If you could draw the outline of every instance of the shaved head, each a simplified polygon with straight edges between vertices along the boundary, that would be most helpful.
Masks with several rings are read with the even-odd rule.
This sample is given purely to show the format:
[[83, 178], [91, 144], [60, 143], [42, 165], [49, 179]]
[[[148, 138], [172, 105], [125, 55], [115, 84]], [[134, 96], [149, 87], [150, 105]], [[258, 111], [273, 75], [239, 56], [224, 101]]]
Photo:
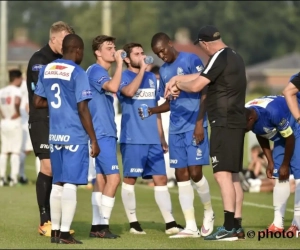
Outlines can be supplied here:
[[161, 41], [164, 42], [168, 43], [171, 39], [170, 38], [166, 33], [160, 32], [158, 33], [157, 33], [152, 37], [151, 46], [152, 47], [154, 47], [157, 43]]
[[63, 41], [62, 45], [62, 49], [63, 57], [66, 58], [72, 58], [72, 59], [75, 63], [80, 64], [83, 58], [84, 43], [81, 37], [75, 34], [68, 34], [70, 35], [66, 35]]

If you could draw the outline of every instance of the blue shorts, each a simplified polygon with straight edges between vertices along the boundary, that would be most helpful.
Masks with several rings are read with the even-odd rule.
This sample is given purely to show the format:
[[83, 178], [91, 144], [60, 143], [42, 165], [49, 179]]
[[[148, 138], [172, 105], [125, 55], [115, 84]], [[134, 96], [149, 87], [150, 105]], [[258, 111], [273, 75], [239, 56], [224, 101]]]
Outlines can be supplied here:
[[176, 134], [169, 134], [169, 144], [170, 166], [172, 168], [185, 168], [189, 166], [195, 166], [208, 165], [210, 164], [209, 151], [209, 146], [208, 133], [207, 128], [204, 128], [204, 139], [199, 145], [195, 146], [192, 145], [194, 131], [189, 131], [184, 133]]
[[104, 137], [100, 139], [98, 139], [98, 144], [100, 148], [100, 154], [96, 157], [95, 162], [96, 173], [99, 174], [109, 175], [114, 174], [118, 174], [119, 172], [118, 162], [117, 157], [117, 139], [114, 137]]
[[[273, 154], [274, 166], [273, 177], [278, 179], [279, 175], [279, 170], [284, 158], [285, 146], [285, 139], [280, 139], [279, 141], [275, 141], [274, 144]], [[300, 137], [296, 138], [295, 139], [295, 146], [293, 155], [290, 164], [290, 174], [294, 174], [294, 179], [300, 179], [300, 153], [299, 155], [300, 149]]]
[[156, 175], [166, 175], [166, 170], [163, 150], [161, 144], [152, 144], [148, 145], [142, 144], [127, 144], [121, 143], [120, 148], [122, 156], [123, 168], [123, 173], [124, 177], [141, 177], [144, 179], [150, 179]]
[[88, 144], [74, 145], [64, 145], [50, 144], [50, 157], [52, 170], [53, 180], [54, 184], [59, 182], [64, 183], [68, 183], [78, 185], [86, 185], [88, 182], [89, 155], [89, 149]]

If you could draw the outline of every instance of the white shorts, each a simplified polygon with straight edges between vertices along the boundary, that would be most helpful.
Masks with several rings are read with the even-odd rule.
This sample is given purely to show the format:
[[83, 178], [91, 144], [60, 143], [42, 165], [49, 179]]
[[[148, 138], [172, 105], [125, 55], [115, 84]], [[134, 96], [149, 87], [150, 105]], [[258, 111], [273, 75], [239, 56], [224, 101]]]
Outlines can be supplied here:
[[19, 154], [21, 153], [22, 143], [22, 127], [21, 122], [19, 123], [15, 122], [13, 123], [2, 123], [1, 126], [1, 153], [5, 154], [10, 153], [14, 153]]
[[30, 137], [28, 126], [28, 124], [27, 123], [22, 125], [22, 132], [23, 136], [22, 141], [22, 151], [25, 152], [29, 151], [33, 151], [33, 148], [32, 143]]

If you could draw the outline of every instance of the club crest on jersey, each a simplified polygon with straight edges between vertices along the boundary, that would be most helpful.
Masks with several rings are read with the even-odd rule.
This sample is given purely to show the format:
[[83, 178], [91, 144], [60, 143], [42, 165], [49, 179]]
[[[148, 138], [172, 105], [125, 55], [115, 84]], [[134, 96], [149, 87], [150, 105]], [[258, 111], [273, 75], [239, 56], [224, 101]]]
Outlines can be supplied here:
[[154, 80], [153, 82], [150, 78], [149, 81], [150, 88], [155, 88], [155, 87]]
[[196, 67], [196, 69], [199, 73], [200, 72], [204, 69], [202, 65], [200, 65]]
[[184, 75], [184, 72], [182, 68], [180, 67], [178, 67], [177, 70], [177, 75]]
[[202, 156], [202, 152], [201, 149], [198, 148], [196, 152], [196, 154], [199, 158], [200, 157]]
[[45, 65], [37, 64], [32, 66], [32, 71], [38, 71]]

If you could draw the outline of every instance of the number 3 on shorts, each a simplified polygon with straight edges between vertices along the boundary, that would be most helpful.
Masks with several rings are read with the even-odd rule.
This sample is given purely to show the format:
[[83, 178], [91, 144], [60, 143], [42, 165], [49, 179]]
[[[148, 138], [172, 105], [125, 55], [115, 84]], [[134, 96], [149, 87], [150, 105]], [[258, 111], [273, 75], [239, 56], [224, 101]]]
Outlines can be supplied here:
[[51, 105], [52, 107], [57, 109], [58, 108], [61, 106], [60, 88], [58, 83], [54, 83], [51, 87], [52, 92], [53, 91], [57, 91], [56, 92], [54, 95], [54, 97], [57, 99], [57, 103], [53, 101], [51, 101]]

